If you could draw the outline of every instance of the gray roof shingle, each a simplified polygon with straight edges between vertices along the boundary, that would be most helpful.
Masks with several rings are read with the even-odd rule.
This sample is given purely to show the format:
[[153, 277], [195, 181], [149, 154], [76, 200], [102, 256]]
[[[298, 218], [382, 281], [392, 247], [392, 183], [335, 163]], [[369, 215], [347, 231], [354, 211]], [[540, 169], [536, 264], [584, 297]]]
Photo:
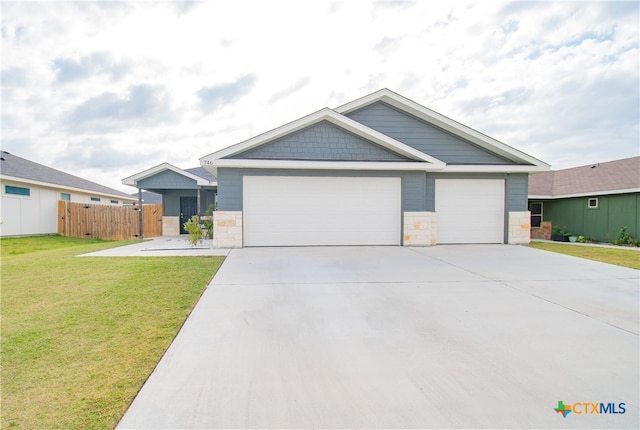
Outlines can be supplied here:
[[4, 177], [12, 177], [21, 179], [41, 182], [69, 188], [73, 188], [95, 193], [105, 194], [113, 196], [118, 196], [129, 199], [132, 198], [128, 194], [90, 181], [43, 165], [17, 156], [2, 150], [0, 157], [0, 175]]
[[583, 166], [554, 171], [532, 174], [529, 178], [529, 196], [563, 196], [589, 193], [594, 195], [625, 190], [635, 190], [640, 189], [640, 157], [629, 158]]

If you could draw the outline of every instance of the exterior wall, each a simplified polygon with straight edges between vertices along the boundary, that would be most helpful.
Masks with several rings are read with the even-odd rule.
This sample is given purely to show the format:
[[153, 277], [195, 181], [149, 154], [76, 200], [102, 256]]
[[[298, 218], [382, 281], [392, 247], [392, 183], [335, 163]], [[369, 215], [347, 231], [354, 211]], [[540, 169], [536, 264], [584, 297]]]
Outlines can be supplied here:
[[180, 235], [179, 216], [162, 216], [162, 236], [175, 236]]
[[[179, 189], [177, 190], [168, 190], [162, 193], [163, 199], [163, 216], [180, 216], [180, 197], [197, 197], [197, 189]], [[215, 202], [215, 192], [212, 190], [207, 190], [203, 189], [200, 194], [201, 198], [200, 206], [202, 215], [206, 211], [209, 206]]]
[[214, 232], [213, 237], [213, 247], [220, 248], [243, 248], [243, 242], [242, 211], [215, 211], [213, 214]]
[[[609, 242], [617, 238], [621, 227], [625, 226], [630, 234], [637, 240], [640, 236], [640, 193], [630, 193], [625, 194], [569, 198], [565, 199], [542, 200], [534, 199], [530, 200], [530, 204], [536, 202], [543, 202], [543, 221], [549, 221], [555, 226], [564, 227], [575, 235], [581, 235], [602, 242]], [[588, 198], [598, 198], [598, 208], [588, 208]]]
[[428, 124], [404, 112], [398, 110], [382, 102], [379, 102], [347, 114], [350, 118], [449, 164], [514, 164], [513, 162], [498, 156]]
[[301, 170], [273, 169], [250, 169], [218, 168], [218, 183], [219, 187], [218, 200], [218, 209], [226, 211], [242, 211], [242, 176], [247, 175], [265, 176], [269, 175], [280, 176], [360, 176], [381, 177], [396, 176], [402, 178], [402, 212], [435, 212], [435, 180], [440, 178], [455, 179], [505, 179], [505, 199], [504, 238], [507, 243], [509, 236], [508, 212], [527, 211], [527, 191], [528, 177], [527, 173], [509, 174], [490, 173], [458, 174], [451, 174], [416, 172], [345, 171]]
[[437, 222], [436, 224], [437, 216], [435, 212], [404, 212], [403, 227], [403, 246], [429, 246], [437, 244]]
[[425, 211], [427, 202], [426, 195], [426, 174], [422, 172], [404, 172], [354, 171], [308, 170], [264, 169], [244, 169], [218, 168], [218, 209], [226, 211], [242, 211], [242, 177], [246, 175], [259, 176], [313, 176], [320, 177], [324, 176], [335, 177], [402, 177], [402, 211]]
[[552, 223], [547, 221], [542, 221], [540, 227], [531, 227], [531, 239], [539, 239], [550, 240], [552, 233]]
[[507, 244], [528, 244], [530, 241], [531, 226], [530, 225], [531, 213], [527, 211], [517, 212], [509, 212], [508, 221], [508, 237]]
[[325, 121], [275, 141], [236, 155], [231, 158], [268, 159], [317, 160], [383, 161], [408, 161], [408, 159], [364, 139], [343, 130]]
[[198, 186], [195, 180], [170, 170], [166, 170], [139, 181], [138, 180], [137, 187], [143, 189], [197, 189]]
[[[0, 223], [0, 237], [12, 236], [57, 234], [58, 230], [57, 220], [58, 202], [62, 193], [70, 194], [70, 202], [93, 204], [123, 205], [123, 200], [113, 197], [107, 197], [97, 194], [83, 193], [50, 187], [45, 187], [14, 181], [1, 180], [0, 184], [1, 188]], [[27, 188], [31, 191], [29, 196], [6, 194], [5, 185]], [[91, 197], [100, 197], [100, 202], [91, 201]], [[111, 200], [117, 200], [118, 203], [111, 203]]]

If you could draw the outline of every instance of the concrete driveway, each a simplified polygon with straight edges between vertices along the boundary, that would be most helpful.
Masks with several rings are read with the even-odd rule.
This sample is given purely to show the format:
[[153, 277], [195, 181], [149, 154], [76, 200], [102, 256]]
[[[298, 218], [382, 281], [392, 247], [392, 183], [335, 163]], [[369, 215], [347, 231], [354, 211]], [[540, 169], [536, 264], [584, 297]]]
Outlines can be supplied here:
[[[424, 248], [370, 247], [251, 248], [232, 251], [187, 321], [117, 428], [586, 428], [639, 428], [639, 271], [518, 246], [468, 245]], [[566, 418], [554, 411], [560, 401], [575, 408]], [[590, 413], [598, 407], [584, 404], [605, 403], [604, 413]]]

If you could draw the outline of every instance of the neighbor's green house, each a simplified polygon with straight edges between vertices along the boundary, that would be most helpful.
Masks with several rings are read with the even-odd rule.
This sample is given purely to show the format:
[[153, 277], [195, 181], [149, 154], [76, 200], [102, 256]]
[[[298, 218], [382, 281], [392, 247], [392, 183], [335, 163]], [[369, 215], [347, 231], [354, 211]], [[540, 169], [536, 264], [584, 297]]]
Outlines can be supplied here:
[[536, 237], [536, 233], [544, 221], [551, 222], [553, 226], [563, 227], [575, 235], [580, 235], [601, 242], [610, 242], [617, 238], [622, 227], [626, 227], [628, 232], [636, 239], [640, 239], [640, 156], [554, 171], [532, 174], [529, 178], [528, 204], [531, 216], [532, 237]]

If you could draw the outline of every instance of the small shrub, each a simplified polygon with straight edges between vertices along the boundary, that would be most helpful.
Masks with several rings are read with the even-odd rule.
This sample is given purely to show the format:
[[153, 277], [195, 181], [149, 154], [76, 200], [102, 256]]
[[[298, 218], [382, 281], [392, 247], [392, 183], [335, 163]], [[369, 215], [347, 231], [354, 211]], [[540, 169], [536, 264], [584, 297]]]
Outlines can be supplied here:
[[204, 236], [196, 215], [193, 215], [188, 221], [183, 224], [184, 228], [188, 233], [188, 240], [191, 245], [195, 246], [204, 239]]
[[632, 235], [627, 231], [627, 227], [623, 226], [620, 230], [617, 238], [612, 241], [612, 244], [617, 245], [621, 245], [640, 246], [640, 242], [634, 239]]

